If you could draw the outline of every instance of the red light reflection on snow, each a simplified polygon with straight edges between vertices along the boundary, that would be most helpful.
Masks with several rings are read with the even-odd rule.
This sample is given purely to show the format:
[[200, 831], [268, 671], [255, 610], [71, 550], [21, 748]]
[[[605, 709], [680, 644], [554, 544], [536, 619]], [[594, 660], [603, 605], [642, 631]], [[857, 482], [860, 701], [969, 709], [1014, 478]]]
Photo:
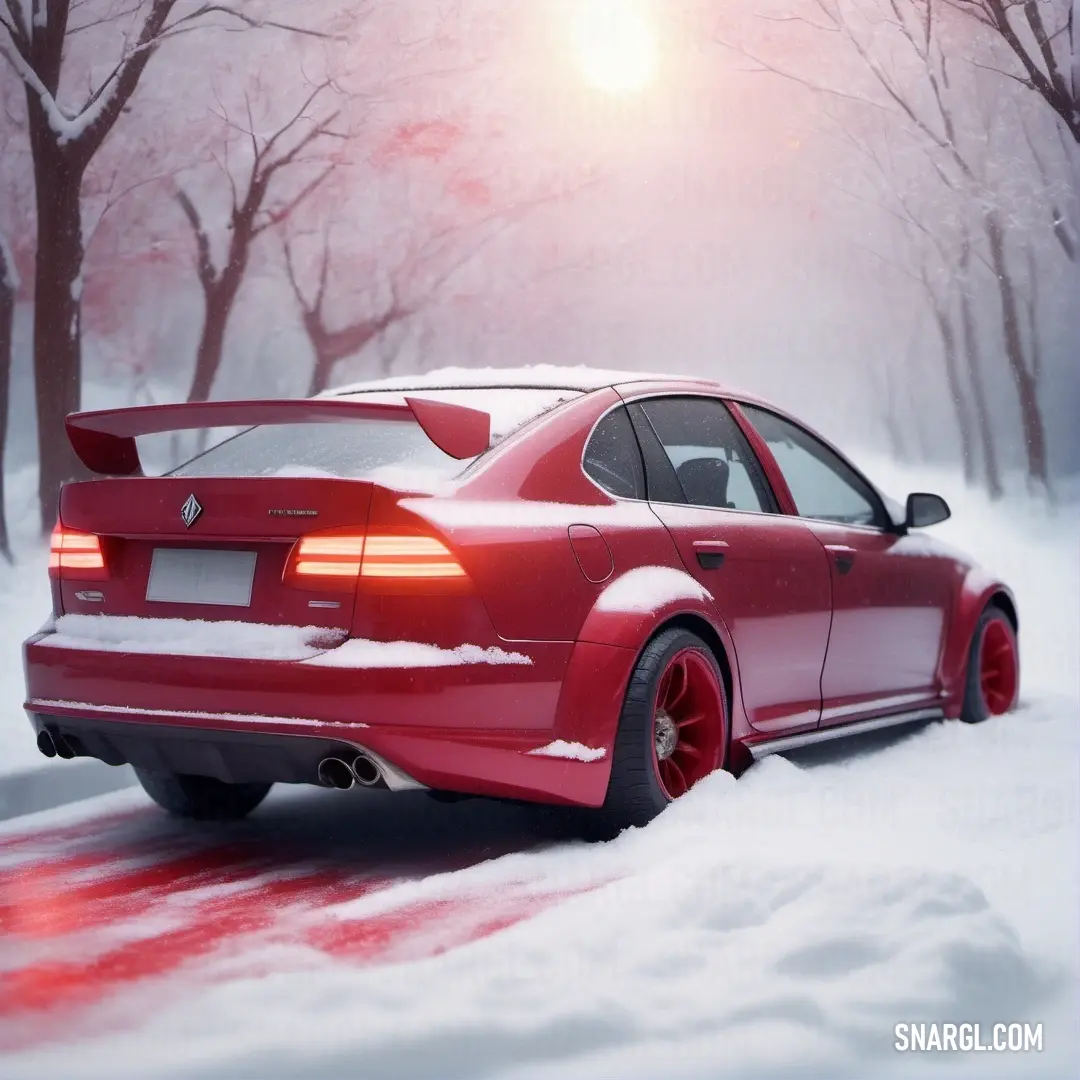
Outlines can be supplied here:
[[0, 842], [0, 1050], [57, 1038], [55, 1025], [31, 1022], [64, 1013], [66, 1021], [134, 985], [156, 979], [168, 997], [168, 977], [182, 971], [185, 987], [197, 982], [210, 959], [257, 957], [258, 948], [282, 943], [311, 949], [351, 965], [402, 962], [440, 954], [503, 930], [566, 898], [570, 893], [544, 893], [519, 884], [496, 890], [407, 903], [367, 915], [350, 916], [337, 906], [361, 899], [406, 880], [293, 861], [245, 841], [193, 849], [192, 841], [179, 836], [108, 846], [108, 823], [100, 819], [91, 825]]

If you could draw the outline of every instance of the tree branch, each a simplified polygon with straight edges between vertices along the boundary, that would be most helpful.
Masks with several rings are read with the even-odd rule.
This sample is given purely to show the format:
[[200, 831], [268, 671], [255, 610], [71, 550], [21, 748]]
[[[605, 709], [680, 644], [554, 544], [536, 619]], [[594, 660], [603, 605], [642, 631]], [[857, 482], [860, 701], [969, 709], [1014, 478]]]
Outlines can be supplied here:
[[207, 3], [179, 18], [165, 28], [165, 32], [169, 32], [182, 25], [202, 18], [211, 14], [220, 14], [239, 20], [243, 25], [240, 29], [251, 29], [272, 28], [325, 40], [329, 40], [333, 36], [310, 28], [274, 20], [257, 19], [227, 5]]
[[336, 164], [330, 164], [318, 175], [301, 189], [299, 193], [279, 208], [268, 213], [265, 221], [259, 223], [253, 228], [253, 233], [256, 237], [269, 228], [279, 225], [291, 216], [297, 208], [319, 188], [328, 178], [336, 168]]
[[5, 0], [6, 9], [9, 14], [9, 19], [0, 19], [0, 24], [8, 31], [17, 47], [21, 45], [29, 46], [30, 32], [25, 20], [24, 11], [20, 0]]
[[1048, 33], [1036, 0], [1025, 0], [1024, 5], [1025, 18], [1037, 44], [1050, 83], [1062, 99], [1069, 99], [1070, 90], [1065, 81], [1054, 53], [1051, 37]]
[[217, 272], [213, 264], [210, 248], [210, 243], [197, 208], [184, 190], [178, 189], [175, 196], [191, 228], [196, 242], [197, 252], [197, 273], [204, 291], [209, 291], [217, 281]]

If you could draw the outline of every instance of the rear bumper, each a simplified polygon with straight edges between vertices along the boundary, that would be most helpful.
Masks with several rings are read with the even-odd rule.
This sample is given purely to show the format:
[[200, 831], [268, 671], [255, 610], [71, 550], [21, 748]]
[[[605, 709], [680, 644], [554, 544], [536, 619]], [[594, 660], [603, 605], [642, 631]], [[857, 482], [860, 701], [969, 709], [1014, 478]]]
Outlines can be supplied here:
[[44, 728], [74, 740], [77, 751], [113, 764], [130, 763], [144, 768], [214, 776], [227, 781], [317, 783], [318, 761], [349, 749], [369, 751], [385, 760], [415, 786], [482, 795], [591, 806], [604, 801], [610, 764], [607, 758], [586, 762], [530, 754], [560, 737], [559, 711], [572, 643], [530, 643], [524, 647], [533, 663], [528, 666], [476, 664], [436, 668], [347, 669], [282, 662], [102, 652], [43, 645], [41, 634], [27, 642], [24, 652], [28, 695], [25, 707], [36, 730]]

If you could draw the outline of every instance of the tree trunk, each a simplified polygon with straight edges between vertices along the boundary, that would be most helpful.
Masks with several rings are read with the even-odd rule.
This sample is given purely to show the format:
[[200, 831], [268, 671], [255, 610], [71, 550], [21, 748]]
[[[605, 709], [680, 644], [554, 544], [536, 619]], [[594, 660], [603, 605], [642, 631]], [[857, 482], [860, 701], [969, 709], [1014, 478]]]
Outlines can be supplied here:
[[878, 396], [882, 399], [879, 414], [886, 434], [893, 459], [899, 462], [908, 459], [902, 425], [899, 418], [898, 397], [894, 380], [887, 362], [879, 368], [879, 375], [876, 380]]
[[307, 393], [307, 397], [313, 397], [328, 389], [330, 381], [336, 361], [336, 357], [324, 350], [312, 338], [312, 344], [315, 351], [315, 358]]
[[12, 554], [5, 513], [4, 463], [8, 421], [12, 350], [13, 321], [16, 284], [8, 272], [14, 268], [9, 266], [4, 250], [0, 250], [0, 556], [12, 563]]
[[42, 531], [50, 531], [57, 518], [59, 489], [64, 482], [84, 473], [66, 437], [64, 421], [67, 414], [79, 410], [81, 379], [81, 337], [80, 333], [81, 277], [84, 252], [81, 223], [80, 191], [82, 175], [56, 146], [51, 132], [39, 133], [39, 147], [34, 159], [37, 212], [37, 244], [34, 316], [34, 367], [39, 456], [39, 498]]
[[1007, 358], [1016, 390], [1021, 419], [1029, 478], [1049, 491], [1048, 453], [1045, 427], [1038, 398], [1037, 379], [1027, 364], [1021, 334], [1016, 293], [1006, 259], [1002, 226], [996, 214], [990, 212], [985, 219], [992, 264], [1000, 294], [1004, 344]]
[[983, 378], [981, 352], [976, 324], [970, 296], [965, 287], [960, 294], [961, 314], [964, 342], [964, 350], [972, 394], [976, 424], [980, 438], [987, 490], [992, 499], [997, 500], [1004, 494], [997, 455], [997, 442]]
[[[205, 319], [197, 354], [192, 384], [187, 398], [188, 402], [208, 401], [222, 361], [224, 341], [228, 322], [246, 270], [251, 240], [250, 225], [238, 225], [234, 220], [234, 235], [230, 250], [230, 258], [223, 271], [211, 281], [203, 283], [205, 302]], [[246, 232], [244, 236], [236, 235], [241, 228]]]
[[960, 442], [964, 482], [972, 486], [976, 480], [976, 455], [973, 428], [959, 368], [955, 330], [947, 312], [935, 306], [934, 313], [943, 344], [946, 378], [957, 421], [957, 430]]
[[1072, 94], [1074, 102], [1080, 103], [1080, 0], [1072, 0], [1069, 25], [1070, 31], [1070, 41], [1072, 53], [1071, 64], [1071, 72]]
[[895, 408], [891, 403], [887, 403], [883, 408], [880, 415], [887, 435], [891, 453], [894, 459], [899, 462], [905, 462], [908, 458], [901, 429], [896, 414]]
[[224, 340], [231, 304], [216, 291], [207, 295], [204, 325], [197, 352], [195, 369], [190, 390], [187, 398], [188, 402], [205, 402], [209, 399], [213, 384], [221, 364]]

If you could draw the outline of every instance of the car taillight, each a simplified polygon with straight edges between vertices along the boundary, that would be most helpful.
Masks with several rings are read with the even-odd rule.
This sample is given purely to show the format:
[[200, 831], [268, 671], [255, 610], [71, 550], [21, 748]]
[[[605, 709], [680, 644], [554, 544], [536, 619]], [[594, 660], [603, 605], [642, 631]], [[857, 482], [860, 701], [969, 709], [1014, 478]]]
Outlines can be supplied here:
[[360, 575], [365, 578], [400, 579], [452, 579], [465, 577], [465, 571], [444, 543], [433, 537], [403, 534], [375, 534], [367, 536]]
[[100, 537], [95, 534], [85, 533], [66, 528], [59, 524], [52, 531], [50, 550], [49, 571], [51, 576], [63, 579], [70, 578], [82, 580], [107, 580], [108, 573]]
[[385, 585], [392, 589], [429, 582], [435, 585], [466, 581], [466, 572], [446, 545], [434, 537], [412, 533], [373, 533], [365, 535], [354, 531], [329, 530], [304, 536], [296, 542], [287, 564], [284, 581], [294, 587], [317, 590], [342, 590], [359, 581], [379, 592]]
[[354, 530], [329, 530], [302, 537], [295, 544], [287, 564], [285, 575], [286, 583], [300, 588], [311, 589], [347, 590], [354, 585], [360, 574], [365, 538], [363, 534]]
[[339, 538], [323, 537], [310, 537], [299, 540], [295, 570], [297, 576], [325, 576], [347, 578], [356, 578], [360, 572], [364, 541], [363, 536], [344, 536]]

